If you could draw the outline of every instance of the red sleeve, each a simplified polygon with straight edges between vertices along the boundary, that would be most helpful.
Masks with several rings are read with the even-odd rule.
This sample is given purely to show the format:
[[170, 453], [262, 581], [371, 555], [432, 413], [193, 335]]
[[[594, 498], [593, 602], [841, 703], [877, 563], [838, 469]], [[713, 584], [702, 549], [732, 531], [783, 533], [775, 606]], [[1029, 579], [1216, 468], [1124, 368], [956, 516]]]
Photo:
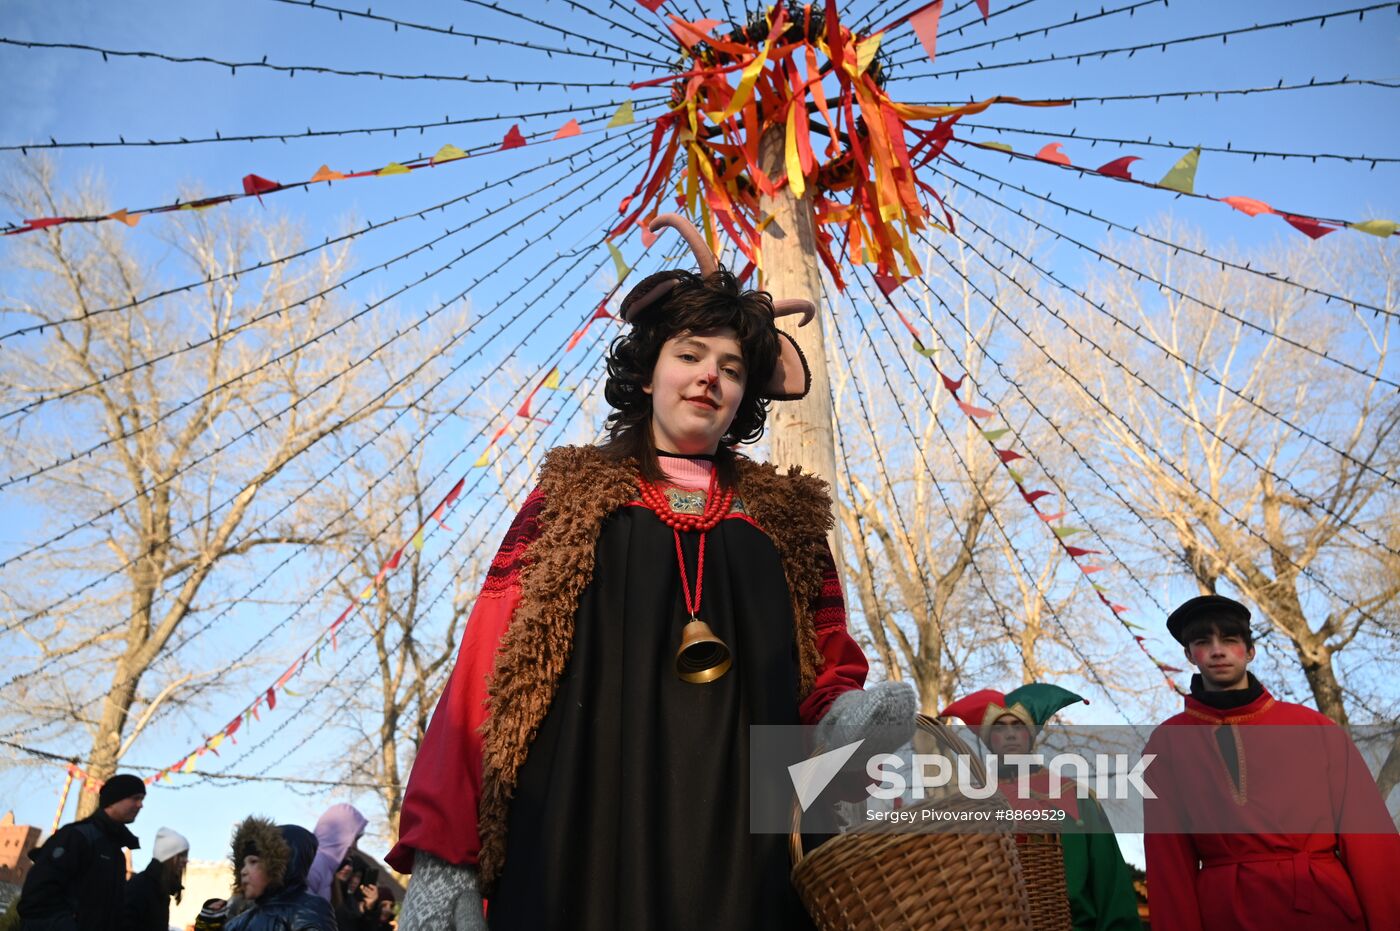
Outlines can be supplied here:
[[1183, 832], [1187, 826], [1180, 821], [1178, 807], [1184, 801], [1173, 797], [1172, 750], [1163, 736], [1170, 736], [1174, 727], [1164, 726], [1157, 729], [1145, 752], [1157, 754], [1143, 778], [1158, 798], [1144, 800], [1144, 841], [1149, 905], [1152, 926], [1177, 931], [1201, 931], [1202, 925], [1196, 888], [1199, 861], [1192, 836]]
[[1339, 749], [1332, 750], [1334, 759], [1342, 760], [1342, 765], [1334, 767], [1334, 780], [1342, 784], [1333, 790], [1334, 804], [1340, 803], [1340, 810], [1335, 812], [1339, 834], [1339, 853], [1353, 884], [1367, 927], [1373, 929], [1400, 927], [1400, 885], [1395, 882], [1395, 866], [1400, 863], [1400, 840], [1385, 804], [1364, 760], [1343, 729], [1338, 727], [1328, 719], [1329, 736]]
[[812, 610], [816, 640], [822, 663], [812, 690], [799, 707], [800, 723], [807, 725], [814, 724], [823, 717], [833, 701], [844, 692], [863, 688], [868, 670], [868, 663], [860, 647], [849, 634], [843, 595], [834, 560], [828, 546], [824, 554], [822, 590]]
[[385, 861], [401, 873], [412, 873], [414, 850], [424, 850], [454, 864], [477, 863], [480, 845], [476, 822], [482, 782], [482, 739], [479, 731], [487, 716], [487, 682], [500, 643], [520, 598], [521, 557], [538, 535], [544, 496], [537, 490], [531, 493], [506, 535], [467, 622], [452, 675], [439, 700], [413, 766], [404, 795], [397, 842]]

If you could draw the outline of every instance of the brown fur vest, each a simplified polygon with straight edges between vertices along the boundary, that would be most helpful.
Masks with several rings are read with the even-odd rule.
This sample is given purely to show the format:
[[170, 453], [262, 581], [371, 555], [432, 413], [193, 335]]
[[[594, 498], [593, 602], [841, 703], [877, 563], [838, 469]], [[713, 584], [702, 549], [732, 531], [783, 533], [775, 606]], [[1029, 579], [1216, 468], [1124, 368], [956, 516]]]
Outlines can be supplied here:
[[[636, 465], [609, 461], [595, 447], [560, 447], [548, 453], [538, 478], [545, 500], [539, 535], [523, 556], [522, 597], [498, 648], [489, 689], [489, 716], [483, 727], [483, 788], [478, 814], [481, 877], [489, 889], [504, 863], [507, 812], [521, 766], [549, 708], [571, 651], [577, 602], [593, 575], [597, 539], [605, 517], [638, 497]], [[782, 476], [773, 466], [740, 459], [738, 493], [748, 514], [766, 531], [780, 555], [792, 597], [800, 672], [800, 700], [812, 689], [820, 662], [810, 608], [820, 595], [827, 534], [833, 522], [826, 482], [795, 469]]]

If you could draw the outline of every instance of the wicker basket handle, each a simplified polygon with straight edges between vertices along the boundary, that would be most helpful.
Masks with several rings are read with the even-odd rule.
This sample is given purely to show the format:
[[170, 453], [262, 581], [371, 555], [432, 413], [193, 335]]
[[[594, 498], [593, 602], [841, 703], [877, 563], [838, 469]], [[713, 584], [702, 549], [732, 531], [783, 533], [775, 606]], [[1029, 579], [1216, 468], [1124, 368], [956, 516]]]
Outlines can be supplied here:
[[[987, 777], [986, 770], [981, 758], [971, 753], [966, 743], [942, 720], [921, 713], [916, 716], [916, 729], [932, 737], [939, 753], [968, 756], [970, 763], [970, 775], [975, 781], [985, 784]], [[803, 811], [794, 799], [789, 840], [790, 854], [794, 868], [805, 856], [802, 843], [801, 822]]]

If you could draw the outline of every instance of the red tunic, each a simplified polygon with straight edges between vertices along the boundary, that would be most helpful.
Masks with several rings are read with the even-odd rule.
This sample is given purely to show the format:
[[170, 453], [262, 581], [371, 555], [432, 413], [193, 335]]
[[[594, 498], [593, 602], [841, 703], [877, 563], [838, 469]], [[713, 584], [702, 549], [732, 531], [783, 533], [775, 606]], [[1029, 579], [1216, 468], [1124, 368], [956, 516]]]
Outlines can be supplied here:
[[[499, 644], [521, 597], [519, 577], [522, 556], [539, 535], [545, 497], [538, 490], [529, 496], [505, 537], [467, 623], [452, 676], [437, 705], [411, 773], [401, 813], [399, 840], [385, 860], [402, 874], [412, 872], [414, 850], [424, 850], [452, 863], [477, 864], [480, 847], [477, 816], [482, 787], [482, 727], [487, 715], [487, 683]], [[849, 633], [836, 568], [828, 553], [819, 603], [813, 606], [813, 625], [823, 662], [814, 687], [798, 707], [802, 724], [816, 723], [839, 694], [862, 687], [869, 667], [863, 653]], [[726, 519], [753, 521], [746, 515], [736, 513]]]
[[[1400, 842], [1368, 770], [1344, 733], [1329, 718], [1305, 706], [1278, 701], [1266, 692], [1240, 708], [1216, 710], [1188, 696], [1185, 711], [1164, 722], [1149, 741], [1146, 752], [1158, 754], [1144, 776], [1160, 799], [1147, 801], [1145, 842], [1152, 927], [1174, 931], [1301, 931], [1400, 928], [1400, 885], [1394, 874], [1400, 863]], [[1215, 734], [1221, 726], [1232, 726], [1240, 777], [1238, 786], [1228, 771]], [[1249, 725], [1294, 725], [1252, 732]], [[1211, 827], [1228, 826], [1232, 833], [1201, 833]], [[1271, 833], [1281, 824], [1300, 833]], [[1354, 833], [1358, 826], [1386, 833]]]

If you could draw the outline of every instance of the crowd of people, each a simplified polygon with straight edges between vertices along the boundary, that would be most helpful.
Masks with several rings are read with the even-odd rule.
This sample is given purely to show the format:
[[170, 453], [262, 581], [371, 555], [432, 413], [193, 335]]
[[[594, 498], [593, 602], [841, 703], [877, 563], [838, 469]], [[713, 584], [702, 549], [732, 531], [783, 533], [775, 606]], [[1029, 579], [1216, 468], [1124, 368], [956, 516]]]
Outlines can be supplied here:
[[[397, 926], [397, 902], [391, 886], [380, 884], [377, 863], [356, 848], [368, 820], [350, 804], [331, 805], [312, 830], [293, 824], [280, 825], [254, 815], [236, 825], [230, 850], [232, 892], [226, 897], [205, 900], [189, 931], [393, 931]], [[165, 826], [157, 829], [149, 864], [128, 876], [127, 851], [137, 851], [141, 844], [130, 828], [143, 807], [146, 786], [139, 777], [120, 773], [105, 783], [99, 794], [98, 810], [88, 817], [64, 826], [31, 854], [33, 862], [14, 908], [20, 931], [169, 931], [172, 903], [182, 901], [190, 844], [181, 834]]]
[[[607, 362], [608, 439], [602, 445], [553, 449], [492, 563], [465, 630], [459, 656], [415, 759], [389, 864], [412, 878], [396, 923], [400, 931], [503, 929], [798, 929], [812, 922], [792, 883], [788, 838], [750, 831], [751, 725], [813, 725], [819, 734], [862, 729], [866, 755], [899, 750], [913, 735], [919, 702], [907, 682], [866, 683], [867, 662], [849, 627], [829, 539], [833, 516], [827, 487], [815, 477], [754, 462], [735, 450], [762, 435], [769, 404], [800, 400], [812, 386], [807, 361], [776, 318], [816, 310], [806, 301], [774, 300], [720, 267], [697, 230], [673, 214], [655, 220], [685, 236], [701, 271], [660, 271], [639, 283], [620, 305], [629, 329], [613, 343]], [[1289, 768], [1314, 795], [1315, 829], [1224, 836], [1203, 821], [1151, 832], [1164, 816], [1223, 798], [1239, 807], [1267, 792], [1280, 773], [1247, 767], [1250, 725], [1269, 722], [1330, 728], [1321, 714], [1273, 698], [1247, 670], [1255, 652], [1245, 606], [1212, 594], [1186, 602], [1166, 626], [1197, 670], [1183, 714], [1166, 723], [1193, 727], [1212, 756], [1171, 784], [1148, 810], [1147, 871], [1153, 928], [1169, 931], [1400, 929], [1400, 841], [1364, 766], [1336, 781], [1324, 755], [1301, 755]], [[353, 849], [366, 821], [346, 804], [329, 810], [314, 830], [248, 817], [235, 830], [231, 857], [237, 878], [231, 901], [209, 903], [196, 927], [248, 931], [376, 931], [395, 926], [396, 904]], [[24, 931], [64, 931], [158, 927], [189, 847], [173, 831], [158, 837], [152, 864], [127, 883], [120, 849], [139, 846], [126, 827], [139, 814], [144, 786], [133, 776], [116, 776], [103, 787], [99, 813], [57, 832], [41, 850], [20, 903]], [[1129, 875], [1101, 807], [1091, 799], [1062, 800], [1042, 791], [1036, 774], [1033, 798], [1012, 798], [1012, 805], [1060, 805], [1082, 830], [1061, 844], [1073, 928], [1130, 931], [1140, 926]], [[1051, 716], [1080, 697], [1057, 686], [1034, 682], [1004, 694], [983, 689], [944, 710], [971, 725], [997, 756], [1029, 752]], [[1373, 834], [1349, 834], [1336, 827], [1360, 811]]]

